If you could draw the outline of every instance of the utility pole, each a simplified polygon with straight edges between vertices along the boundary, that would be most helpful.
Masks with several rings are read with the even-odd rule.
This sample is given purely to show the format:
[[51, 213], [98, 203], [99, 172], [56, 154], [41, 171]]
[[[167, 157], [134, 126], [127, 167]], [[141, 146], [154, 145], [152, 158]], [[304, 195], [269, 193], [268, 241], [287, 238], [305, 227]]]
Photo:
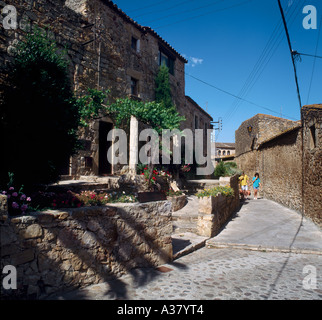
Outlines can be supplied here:
[[215, 158], [216, 156], [216, 143], [215, 138], [216, 130], [218, 130], [220, 132], [222, 129], [222, 118], [218, 118], [218, 121], [214, 121], [210, 123], [214, 124], [218, 124], [218, 127], [213, 129], [213, 137], [212, 141], [214, 144], [214, 148], [213, 148], [215, 151]]
[[281, 14], [287, 39], [290, 52], [292, 60], [296, 84], [298, 97], [300, 109], [300, 111], [302, 107], [300, 93], [298, 81], [296, 68], [294, 56], [296, 51], [293, 51], [291, 45], [290, 37], [288, 31], [286, 22], [282, 6], [280, 0], [278, 0], [278, 4], [280, 9]]

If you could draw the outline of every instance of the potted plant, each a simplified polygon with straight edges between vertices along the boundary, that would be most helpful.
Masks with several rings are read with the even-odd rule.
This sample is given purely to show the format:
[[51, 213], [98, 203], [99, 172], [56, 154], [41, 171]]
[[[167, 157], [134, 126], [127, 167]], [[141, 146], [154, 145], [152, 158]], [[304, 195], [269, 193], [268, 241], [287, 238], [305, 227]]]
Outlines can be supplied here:
[[153, 165], [147, 165], [142, 168], [141, 176], [144, 176], [146, 183], [146, 187], [147, 191], [138, 192], [138, 198], [139, 202], [143, 203], [145, 202], [167, 200], [166, 193], [161, 191], [167, 191], [169, 188], [169, 180], [171, 177], [170, 173], [163, 170], [159, 170], [151, 166]]

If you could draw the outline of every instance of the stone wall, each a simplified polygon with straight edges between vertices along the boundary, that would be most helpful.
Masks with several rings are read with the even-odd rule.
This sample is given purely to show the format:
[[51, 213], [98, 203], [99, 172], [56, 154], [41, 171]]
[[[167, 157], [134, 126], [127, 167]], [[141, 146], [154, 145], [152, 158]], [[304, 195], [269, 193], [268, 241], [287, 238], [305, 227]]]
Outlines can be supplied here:
[[[253, 117], [243, 122], [235, 133], [236, 151], [236, 155], [237, 157], [243, 154], [250, 151], [256, 150], [259, 145], [263, 142], [283, 132], [288, 129], [299, 125], [299, 122], [263, 114], [258, 114]], [[251, 132], [249, 132], [248, 127], [252, 128]]]
[[5, 265], [14, 265], [17, 269], [18, 290], [8, 291], [3, 289], [2, 294], [11, 297], [28, 298], [40, 298], [45, 297], [55, 292], [102, 282], [108, 279], [114, 278], [126, 273], [133, 268], [157, 266], [172, 261], [172, 245], [171, 236], [172, 230], [171, 203], [167, 201], [160, 201], [141, 204], [118, 204], [100, 207], [92, 207], [34, 213], [28, 216], [10, 217], [1, 215], [1, 271]]
[[303, 128], [303, 191], [304, 199], [303, 204], [304, 214], [309, 217], [315, 222], [322, 226], [322, 212], [321, 208], [322, 198], [322, 104], [318, 105], [303, 106], [302, 110]]
[[[258, 115], [242, 123], [236, 133], [236, 163], [251, 179], [258, 171], [263, 187], [259, 195], [278, 202], [297, 211], [302, 212], [316, 223], [322, 227], [321, 203], [322, 199], [321, 171], [322, 163], [322, 150], [321, 146], [322, 136], [322, 104], [302, 106], [301, 123], [288, 120], [283, 121], [275, 117]], [[252, 133], [248, 133], [247, 128], [249, 124], [253, 126]], [[274, 122], [266, 122], [270, 118]]]
[[300, 212], [302, 209], [302, 155], [301, 151], [302, 135], [300, 128], [297, 128], [286, 133], [274, 139], [260, 145], [258, 152], [258, 171], [253, 171], [250, 177], [251, 180], [256, 172], [259, 172], [261, 182], [263, 186], [263, 191], [260, 196], [276, 201], [292, 209]]
[[[75, 91], [78, 95], [85, 93], [88, 88], [96, 88], [110, 91], [110, 102], [118, 98], [129, 96], [143, 101], [153, 101], [155, 97], [155, 80], [159, 67], [159, 52], [161, 47], [174, 61], [174, 73], [169, 75], [172, 96], [179, 113], [188, 119], [193, 112], [202, 113], [202, 108], [191, 105], [187, 107], [185, 92], [185, 81], [184, 72], [186, 60], [168, 43], [150, 28], [141, 26], [134, 21], [109, 0], [82, 1], [68, 0], [46, 1], [13, 0], [9, 3], [17, 8], [19, 27], [15, 30], [6, 30], [0, 27], [0, 87], [7, 85], [8, 66], [13, 59], [15, 47], [24, 37], [25, 33], [30, 31], [36, 25], [42, 28], [49, 27], [51, 36], [56, 40], [59, 48], [68, 47], [66, 58], [69, 62], [69, 75]], [[100, 154], [99, 135], [99, 122], [89, 123], [89, 127], [79, 132], [79, 137], [84, 147], [64, 168], [64, 174], [81, 175], [100, 174], [99, 161]], [[137, 83], [137, 94], [133, 97], [131, 90], [131, 79], [135, 79]], [[136, 49], [132, 48], [132, 36], [138, 41], [140, 46]], [[106, 117], [99, 121], [113, 124], [113, 119]], [[185, 121], [184, 128], [191, 128], [192, 121]], [[203, 118], [210, 125], [211, 117], [204, 114]], [[0, 9], [5, 6], [6, 2], [0, 1]]]
[[216, 236], [230, 219], [237, 210], [240, 204], [239, 200], [238, 175], [220, 181], [220, 185], [228, 185], [233, 188], [234, 192], [234, 196], [224, 196], [221, 194], [215, 197], [205, 197], [199, 198], [199, 207], [197, 227], [197, 233], [202, 236], [208, 237], [212, 237]]

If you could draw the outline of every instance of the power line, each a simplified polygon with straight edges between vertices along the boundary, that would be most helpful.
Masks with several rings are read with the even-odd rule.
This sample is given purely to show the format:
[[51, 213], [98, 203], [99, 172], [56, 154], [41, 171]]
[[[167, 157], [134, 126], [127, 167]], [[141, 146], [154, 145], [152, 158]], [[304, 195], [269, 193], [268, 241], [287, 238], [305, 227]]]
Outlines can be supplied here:
[[137, 8], [133, 10], [128, 11], [126, 12], [130, 13], [138, 11], [152, 7], [156, 6], [160, 4], [165, 4], [163, 3], [169, 0], [162, 0], [164, 1], [157, 2], [157, 3], [142, 7]]
[[148, 23], [157, 21], [165, 19], [172, 16], [178, 16], [180, 14], [189, 13], [187, 12], [192, 12], [208, 7], [212, 6], [218, 3], [224, 1], [222, 0], [218, 0], [218, 1], [202, 6], [195, 8], [183, 11], [177, 12], [155, 19], [148, 21], [145, 22], [145, 24], [149, 24]]
[[322, 58], [322, 56], [320, 56], [309, 54], [300, 53], [296, 51], [293, 51], [293, 54], [296, 55], [301, 55], [308, 56], [316, 58]]
[[290, 37], [288, 31], [286, 22], [282, 6], [280, 0], [278, 0], [278, 3], [282, 17], [283, 22], [285, 31], [291, 56], [292, 60], [296, 85], [299, 102], [300, 107], [300, 111], [302, 107], [300, 94], [298, 81], [297, 74], [294, 57], [292, 52], [293, 52], [291, 45]]
[[203, 16], [217, 12], [223, 11], [229, 9], [243, 5], [252, 1], [254, 0], [247, 0], [242, 2], [225, 8], [219, 9], [212, 11], [208, 12], [195, 16], [180, 20], [164, 25], [157, 27], [153, 28], [156, 29], [158, 29], [166, 27], [183, 22], [198, 18]]
[[189, 2], [194, 1], [192, 0], [188, 0], [184, 1], [172, 6], [161, 10], [155, 11], [156, 10], [145, 13], [143, 13], [134, 17], [136, 20], [136, 18], [144, 16], [155, 13], [164, 12], [170, 10], [186, 3]]
[[[243, 98], [235, 94], [229, 92], [216, 86], [209, 83], [194, 76], [189, 74], [190, 73], [185, 72], [185, 74], [198, 81], [219, 91], [231, 96], [235, 98], [243, 101], [253, 105], [255, 106], [266, 110], [272, 112], [276, 114], [280, 114], [280, 112], [277, 112], [269, 108], [258, 104], [249, 100]], [[298, 120], [294, 118], [292, 118], [294, 117], [287, 116], [288, 118], [294, 120]], [[176, 69], [176, 70], [180, 71], [177, 69]]]
[[[322, 15], [320, 21], [319, 26], [319, 30], [318, 35], [317, 42], [315, 50], [314, 60], [312, 70], [310, 82], [309, 87], [307, 99], [307, 104], [308, 104], [311, 88], [314, 72], [315, 68], [316, 58], [322, 58], [322, 57], [316, 56], [319, 43], [320, 34], [322, 25]], [[302, 55], [304, 55], [303, 53]]]
[[[273, 56], [280, 44], [282, 40], [281, 35], [282, 37], [282, 22], [279, 22], [276, 26], [271, 35], [267, 43], [260, 56], [247, 79], [244, 84], [238, 95], [243, 97], [247, 97], [246, 96], [258, 80]], [[225, 113], [224, 119], [230, 118], [230, 117], [237, 109], [243, 102], [240, 100], [235, 100], [232, 104], [231, 108]], [[297, 5], [293, 6], [293, 10], [289, 15], [289, 11], [285, 13], [288, 15], [290, 19], [301, 5], [301, 2], [298, 1]], [[296, 15], [291, 22], [291, 24], [294, 22]], [[279, 38], [281, 38], [279, 42], [277, 43]], [[302, 2], [304, 4], [304, 0]]]

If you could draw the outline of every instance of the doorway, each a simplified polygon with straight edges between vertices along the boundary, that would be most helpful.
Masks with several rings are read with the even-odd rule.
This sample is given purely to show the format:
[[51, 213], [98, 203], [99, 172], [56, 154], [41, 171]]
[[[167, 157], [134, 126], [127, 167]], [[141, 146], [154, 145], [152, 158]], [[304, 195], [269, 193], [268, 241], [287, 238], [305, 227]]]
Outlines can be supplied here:
[[99, 163], [98, 174], [101, 175], [110, 175], [112, 172], [112, 166], [109, 162], [107, 158], [107, 153], [109, 148], [111, 147], [112, 143], [111, 141], [107, 141], [107, 136], [109, 132], [113, 127], [113, 124], [108, 122], [100, 121], [99, 124]]

